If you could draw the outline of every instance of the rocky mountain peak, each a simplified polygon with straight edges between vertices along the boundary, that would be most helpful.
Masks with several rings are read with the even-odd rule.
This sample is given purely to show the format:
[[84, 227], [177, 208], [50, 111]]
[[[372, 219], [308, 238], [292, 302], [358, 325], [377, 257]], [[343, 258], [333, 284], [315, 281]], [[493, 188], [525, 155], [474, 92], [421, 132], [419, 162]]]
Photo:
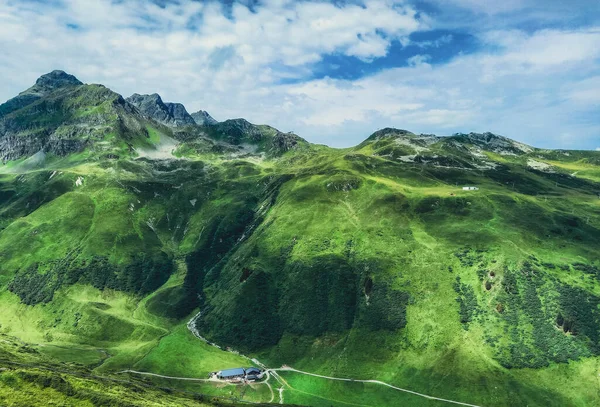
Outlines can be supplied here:
[[54, 89], [67, 86], [76, 86], [84, 84], [76, 78], [76, 77], [61, 70], [55, 70], [51, 72], [43, 75], [39, 77], [36, 81], [36, 86], [41, 87], [47, 89]]
[[390, 128], [384, 128], [373, 133], [367, 140], [376, 140], [387, 137], [401, 137], [414, 136], [414, 133], [403, 129]]
[[529, 153], [533, 151], [532, 147], [503, 136], [498, 135], [490, 132], [478, 133], [472, 132], [468, 134], [460, 133], [454, 134], [451, 138], [461, 142], [474, 145], [486, 150], [497, 153], [507, 155], [520, 155]]
[[244, 140], [251, 142], [257, 142], [262, 139], [262, 134], [258, 127], [242, 118], [231, 119], [218, 123], [218, 130], [227, 137], [228, 142], [234, 144], [238, 144]]
[[168, 126], [175, 127], [190, 125], [196, 124], [194, 120], [189, 114], [183, 105], [179, 103], [164, 103], [159, 94], [141, 95], [136, 93], [126, 99], [131, 104], [138, 108], [143, 114], [159, 122]]
[[164, 104], [160, 95], [156, 93], [150, 94], [146, 94], [142, 95], [142, 94], [135, 93], [126, 99], [130, 103], [136, 105], [148, 104], [152, 103], [159, 104]]
[[39, 77], [34, 85], [21, 93], [15, 97], [0, 105], [0, 117], [4, 116], [33, 103], [39, 99], [59, 89], [83, 85], [76, 77], [60, 70], [55, 70]]
[[191, 116], [198, 125], [213, 125], [218, 123], [218, 121], [213, 118], [208, 112], [203, 110], [199, 110], [199, 111], [191, 114]]

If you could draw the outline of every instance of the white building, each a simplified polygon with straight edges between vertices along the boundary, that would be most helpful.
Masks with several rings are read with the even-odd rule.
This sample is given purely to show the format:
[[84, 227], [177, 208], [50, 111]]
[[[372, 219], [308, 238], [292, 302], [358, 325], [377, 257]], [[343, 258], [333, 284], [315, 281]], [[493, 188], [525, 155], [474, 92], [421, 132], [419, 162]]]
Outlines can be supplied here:
[[480, 190], [478, 189], [480, 188], [471, 186], [468, 186], [461, 188], [466, 191], [471, 191]]

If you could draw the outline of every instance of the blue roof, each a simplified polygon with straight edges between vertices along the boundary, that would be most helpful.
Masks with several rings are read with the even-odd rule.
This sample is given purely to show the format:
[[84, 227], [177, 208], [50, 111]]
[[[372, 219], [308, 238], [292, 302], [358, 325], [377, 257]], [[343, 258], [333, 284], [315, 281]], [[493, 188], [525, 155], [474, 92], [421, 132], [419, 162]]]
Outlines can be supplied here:
[[245, 375], [245, 372], [243, 368], [236, 368], [232, 369], [229, 369], [223, 370], [220, 372], [220, 376], [224, 377], [241, 376]]

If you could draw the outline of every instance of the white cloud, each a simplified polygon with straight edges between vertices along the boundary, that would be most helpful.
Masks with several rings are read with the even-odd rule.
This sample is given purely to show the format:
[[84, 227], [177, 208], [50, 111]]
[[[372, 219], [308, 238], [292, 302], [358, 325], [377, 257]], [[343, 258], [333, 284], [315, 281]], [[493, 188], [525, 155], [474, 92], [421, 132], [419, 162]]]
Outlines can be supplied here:
[[600, 105], [600, 75], [587, 78], [583, 80], [569, 84], [564, 90], [568, 99], [574, 102], [586, 105]]
[[492, 15], [516, 11], [521, 10], [527, 6], [530, 2], [526, 0], [505, 0], [501, 1], [489, 0], [434, 0], [433, 2], [438, 4], [443, 7], [451, 5], [457, 6], [461, 8], [470, 10], [477, 13]]
[[593, 61], [600, 56], [600, 48], [598, 44], [600, 37], [600, 28], [590, 30], [568, 31], [547, 30], [539, 31], [535, 35], [527, 36], [520, 32], [511, 31], [505, 32], [494, 32], [493, 37], [497, 44], [503, 45], [506, 51], [497, 58], [491, 58], [491, 62], [496, 65], [500, 63], [507, 67], [512, 66], [508, 71], [530, 71], [552, 69], [556, 67], [563, 68], [568, 64], [578, 63], [584, 61]]
[[429, 55], [425, 55], [417, 54], [407, 59], [407, 62], [409, 66], [414, 66], [426, 64], [431, 58], [431, 56]]
[[422, 48], [429, 48], [427, 47], [439, 48], [452, 42], [454, 37], [450, 34], [446, 34], [434, 40], [414, 42], [410, 43], [413, 44]]
[[[223, 6], [217, 2], [194, 2], [168, 3], [164, 8], [143, 0], [126, 0], [119, 2], [104, 0], [63, 0], [62, 5], [0, 0], [0, 48], [3, 52], [0, 73], [18, 80], [11, 81], [12, 87], [2, 87], [0, 98], [5, 99], [13, 95], [17, 86], [26, 87], [42, 72], [61, 67], [91, 81], [106, 83], [123, 92], [160, 90], [168, 98], [176, 96], [189, 102], [189, 91], [201, 90], [205, 96], [197, 95], [192, 103], [212, 99], [208, 92], [262, 91], [260, 87], [297, 74], [302, 75], [304, 65], [321, 60], [322, 55], [335, 52], [367, 60], [385, 55], [391, 42], [405, 38], [421, 26], [413, 9], [389, 0], [366, 0], [364, 7], [351, 4], [339, 7], [320, 1], [269, 0], [264, 2], [252, 12], [243, 4], [233, 3], [230, 19], [225, 16]], [[75, 31], [67, 25], [80, 27]]]
[[[358, 143], [378, 127], [393, 126], [420, 132], [493, 131], [538, 145], [566, 146], [573, 141], [558, 135], [568, 132], [596, 147], [600, 128], [597, 108], [600, 91], [600, 31], [591, 29], [569, 30], [544, 30], [531, 33], [507, 29], [476, 33], [486, 47], [476, 54], [460, 55], [442, 65], [431, 64], [428, 55], [413, 55], [407, 62], [409, 66], [387, 70], [355, 80], [330, 79], [302, 80], [311, 76], [311, 64], [327, 54], [351, 55], [366, 61], [386, 54], [392, 41], [409, 44], [409, 34], [436, 22], [421, 13], [418, 18], [414, 8], [393, 0], [366, 0], [365, 7], [353, 4], [338, 7], [321, 1], [266, 0], [252, 11], [236, 2], [228, 19], [219, 3], [183, 1], [160, 7], [145, 0], [63, 0], [61, 7], [13, 0], [0, 0], [0, 48], [4, 54], [0, 62], [0, 98], [5, 100], [31, 85], [41, 73], [62, 68], [87, 82], [102, 83], [123, 94], [159, 92], [165, 100], [183, 102], [190, 111], [205, 109], [219, 119], [240, 117], [294, 131], [314, 141], [346, 146]], [[436, 41], [417, 44], [429, 51], [454, 41], [448, 35]], [[462, 5], [477, 7], [471, 0]], [[509, 7], [521, 8], [519, 1]], [[595, 108], [595, 116], [588, 115]]]

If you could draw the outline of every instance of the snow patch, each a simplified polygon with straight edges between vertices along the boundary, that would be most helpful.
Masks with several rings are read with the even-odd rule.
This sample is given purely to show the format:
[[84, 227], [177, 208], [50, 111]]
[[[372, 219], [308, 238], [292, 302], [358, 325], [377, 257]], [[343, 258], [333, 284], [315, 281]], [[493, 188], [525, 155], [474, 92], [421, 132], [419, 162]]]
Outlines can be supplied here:
[[83, 182], [84, 178], [80, 176], [79, 176], [75, 182], [75, 185], [78, 186], [82, 186], [83, 184]]
[[552, 166], [546, 163], [531, 159], [528, 159], [527, 164], [527, 166], [533, 169], [545, 172], [549, 172], [551, 173], [555, 172]]
[[408, 163], [412, 162], [416, 162], [414, 161], [417, 155], [407, 155], [405, 156], [399, 156], [398, 159], [403, 162], [408, 162]]
[[197, 201], [197, 199], [193, 199], [189, 201], [194, 208]]

